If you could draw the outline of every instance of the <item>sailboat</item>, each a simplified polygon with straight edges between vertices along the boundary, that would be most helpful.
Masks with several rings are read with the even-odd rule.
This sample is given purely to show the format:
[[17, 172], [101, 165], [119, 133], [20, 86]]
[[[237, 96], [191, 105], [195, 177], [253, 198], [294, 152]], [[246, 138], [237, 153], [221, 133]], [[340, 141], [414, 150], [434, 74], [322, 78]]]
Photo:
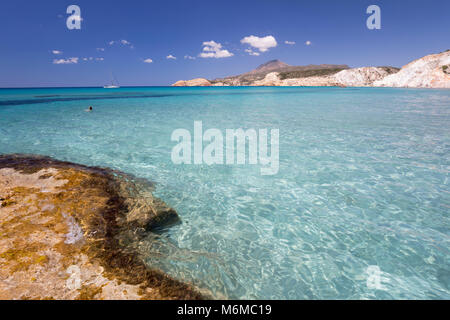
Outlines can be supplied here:
[[114, 75], [113, 75], [111, 71], [111, 84], [109, 85], [105, 85], [104, 88], [112, 89], [113, 88], [120, 88], [120, 87], [115, 79]]

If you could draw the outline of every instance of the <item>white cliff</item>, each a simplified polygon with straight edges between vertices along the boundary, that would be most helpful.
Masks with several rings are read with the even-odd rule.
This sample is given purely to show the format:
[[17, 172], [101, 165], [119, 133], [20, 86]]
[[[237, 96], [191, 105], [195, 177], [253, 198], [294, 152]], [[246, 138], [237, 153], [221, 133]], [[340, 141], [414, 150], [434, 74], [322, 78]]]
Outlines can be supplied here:
[[332, 76], [316, 76], [300, 78], [293, 78], [285, 79], [281, 80], [278, 72], [271, 72], [265, 76], [265, 78], [261, 80], [255, 81], [250, 85], [255, 86], [341, 86], [335, 80]]
[[394, 72], [398, 71], [398, 69], [387, 67], [363, 67], [361, 68], [356, 68], [344, 70], [337, 73], [333, 76], [336, 82], [346, 86], [357, 86], [355, 87], [371, 86], [375, 81], [380, 80], [393, 73]]
[[332, 76], [311, 76], [313, 77], [296, 78], [286, 79], [282, 80], [282, 85], [285, 86], [340, 86], [340, 84], [336, 82]]
[[[263, 79], [254, 81], [250, 86], [342, 86], [352, 86], [356, 87], [371, 86], [374, 82], [374, 81], [382, 79], [388, 75], [398, 71], [398, 69], [387, 67], [365, 67], [361, 68], [347, 69], [331, 75], [296, 78], [280, 79], [280, 72], [269, 72]], [[224, 85], [221, 83], [216, 83], [215, 86]]]
[[432, 54], [416, 60], [402, 67], [398, 73], [387, 76], [380, 80], [374, 82], [374, 86], [389, 87], [400, 87], [423, 88], [450, 88], [450, 76], [449, 72], [450, 64], [450, 51], [446, 51], [438, 54]]
[[265, 75], [264, 79], [255, 81], [250, 86], [333, 86], [338, 85], [334, 80], [334, 79], [328, 76], [319, 76], [299, 78], [293, 78], [285, 79], [281, 80], [278, 72], [272, 72]]
[[270, 72], [263, 78], [265, 79], [255, 81], [250, 85], [255, 86], [280, 86], [283, 84], [282, 83], [279, 77], [279, 73], [277, 72]]

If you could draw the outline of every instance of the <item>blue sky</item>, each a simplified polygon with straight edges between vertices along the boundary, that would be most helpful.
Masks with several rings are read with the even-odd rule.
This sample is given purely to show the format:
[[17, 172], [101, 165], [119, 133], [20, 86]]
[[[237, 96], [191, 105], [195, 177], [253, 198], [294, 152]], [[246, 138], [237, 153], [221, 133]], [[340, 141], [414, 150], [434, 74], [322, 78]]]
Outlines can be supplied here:
[[[0, 87], [81, 86], [100, 86], [108, 83], [111, 70], [122, 86], [145, 85], [169, 85], [177, 80], [204, 77], [209, 79], [246, 72], [271, 59], [279, 59], [291, 65], [317, 64], [326, 63], [347, 64], [352, 67], [385, 65], [400, 66], [427, 54], [440, 52], [450, 48], [449, 36], [450, 26], [450, 0], [410, 0], [380, 1], [353, 0], [339, 1], [325, 0], [303, 1], [298, 0], [182, 1], [141, 1], [65, 0], [45, 1], [1, 0], [0, 8]], [[381, 30], [369, 30], [366, 26], [366, 9], [371, 3], [381, 7]], [[66, 26], [67, 6], [75, 4], [81, 8], [81, 30], [68, 30]], [[252, 35], [261, 38], [272, 35], [278, 45], [262, 49], [241, 43], [242, 39]], [[224, 53], [222, 58], [201, 58], [200, 52]], [[222, 47], [210, 46], [211, 51], [203, 51], [203, 42], [213, 41]], [[77, 63], [60, 63], [70, 58], [78, 58]], [[144, 63], [145, 59], [151, 59], [153, 63]], [[176, 59], [166, 59], [170, 54]], [[296, 44], [285, 44], [286, 40]], [[62, 52], [54, 55], [53, 50]], [[196, 59], [186, 59], [187, 55]]]

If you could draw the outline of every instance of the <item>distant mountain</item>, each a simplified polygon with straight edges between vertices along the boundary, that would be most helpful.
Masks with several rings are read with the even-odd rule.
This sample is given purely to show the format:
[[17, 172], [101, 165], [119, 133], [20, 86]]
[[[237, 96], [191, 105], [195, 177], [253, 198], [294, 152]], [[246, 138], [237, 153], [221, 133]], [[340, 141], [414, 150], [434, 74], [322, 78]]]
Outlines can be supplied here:
[[266, 73], [278, 70], [278, 69], [290, 67], [291, 66], [279, 60], [272, 60], [262, 64], [255, 69], [251, 71], [246, 73], [247, 74]]

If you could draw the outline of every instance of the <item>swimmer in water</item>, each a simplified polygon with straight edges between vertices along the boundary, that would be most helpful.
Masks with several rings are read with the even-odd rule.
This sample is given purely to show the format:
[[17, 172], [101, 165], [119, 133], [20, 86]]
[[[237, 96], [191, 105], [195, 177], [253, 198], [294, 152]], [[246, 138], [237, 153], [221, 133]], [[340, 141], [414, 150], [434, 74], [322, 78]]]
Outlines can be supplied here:
[[92, 106], [88, 106], [90, 107], [84, 111], [89, 112], [93, 111], [93, 110]]

